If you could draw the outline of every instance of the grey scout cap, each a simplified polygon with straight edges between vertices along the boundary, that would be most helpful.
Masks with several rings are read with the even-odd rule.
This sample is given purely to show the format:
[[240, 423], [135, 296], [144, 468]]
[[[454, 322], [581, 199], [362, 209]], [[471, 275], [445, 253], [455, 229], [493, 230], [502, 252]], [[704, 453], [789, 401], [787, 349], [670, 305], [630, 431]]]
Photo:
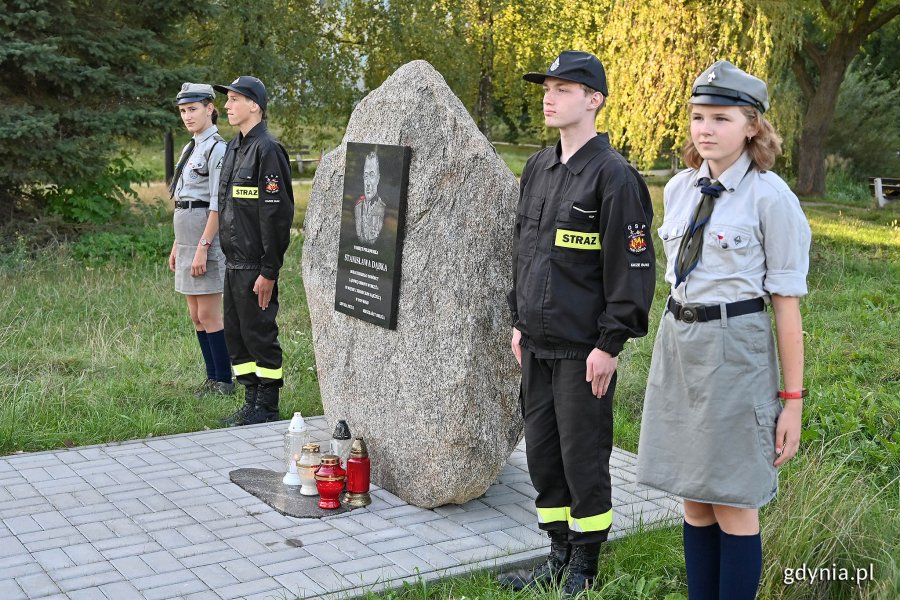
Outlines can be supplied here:
[[692, 97], [689, 103], [705, 105], [732, 105], [736, 106], [745, 105], [753, 106], [763, 113], [769, 109], [769, 101], [766, 83], [760, 79], [743, 71], [728, 61], [721, 60], [716, 62], [706, 70], [697, 78], [692, 87]]
[[217, 85], [213, 86], [216, 91], [225, 94], [230, 91], [243, 95], [257, 103], [261, 109], [265, 110], [267, 105], [267, 96], [266, 89], [262, 81], [255, 77], [251, 76], [240, 76], [229, 85]]
[[216, 97], [212, 85], [186, 82], [182, 86], [180, 91], [176, 96], [176, 105], [186, 104], [192, 102], [198, 102], [204, 100], [208, 100], [212, 101]]
[[583, 84], [608, 96], [607, 84], [605, 70], [599, 59], [594, 55], [588, 52], [567, 50], [561, 53], [551, 64], [545, 73], [529, 72], [522, 76], [524, 80], [534, 83], [542, 84], [546, 78], [551, 77]]

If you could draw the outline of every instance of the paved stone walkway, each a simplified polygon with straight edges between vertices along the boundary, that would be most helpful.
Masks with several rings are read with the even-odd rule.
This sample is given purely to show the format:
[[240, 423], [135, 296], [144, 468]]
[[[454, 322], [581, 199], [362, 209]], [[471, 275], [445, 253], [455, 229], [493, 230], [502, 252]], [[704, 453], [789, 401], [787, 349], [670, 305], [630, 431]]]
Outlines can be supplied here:
[[[546, 537], [538, 533], [533, 506], [534, 493], [526, 470], [524, 444], [517, 447], [496, 483], [482, 497], [460, 506], [453, 505], [427, 510], [411, 506], [384, 490], [374, 488], [370, 507], [322, 519], [286, 518], [230, 482], [228, 472], [241, 467], [281, 469], [282, 436], [288, 422], [194, 433], [120, 443], [1, 457], [0, 466], [0, 600], [41, 598], [96, 599], [194, 599], [343, 598], [402, 585], [402, 581], [431, 580], [475, 570], [532, 560], [546, 552]], [[642, 520], [646, 523], [681, 518], [676, 500], [634, 484], [635, 455], [616, 449], [611, 460], [615, 503], [612, 537], [620, 537]], [[330, 430], [323, 416], [307, 420], [315, 440], [328, 440]]]

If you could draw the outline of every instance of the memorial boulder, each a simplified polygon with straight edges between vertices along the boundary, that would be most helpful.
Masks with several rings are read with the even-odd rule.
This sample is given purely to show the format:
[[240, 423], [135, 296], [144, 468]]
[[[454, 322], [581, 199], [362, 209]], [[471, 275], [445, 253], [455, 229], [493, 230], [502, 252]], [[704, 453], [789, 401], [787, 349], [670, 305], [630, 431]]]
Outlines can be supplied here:
[[[356, 106], [340, 146], [325, 156], [317, 170], [305, 220], [302, 271], [312, 324], [317, 370], [325, 414], [331, 424], [346, 418], [354, 435], [365, 437], [371, 460], [373, 482], [414, 505], [425, 507], [464, 502], [482, 495], [498, 475], [521, 436], [518, 369], [509, 346], [511, 331], [505, 296], [511, 285], [511, 237], [518, 194], [518, 182], [440, 75], [428, 62], [416, 61], [404, 65]], [[399, 264], [395, 330], [389, 329], [334, 310], [345, 173], [348, 143], [401, 146], [410, 148], [405, 220], [397, 228], [403, 258]]]

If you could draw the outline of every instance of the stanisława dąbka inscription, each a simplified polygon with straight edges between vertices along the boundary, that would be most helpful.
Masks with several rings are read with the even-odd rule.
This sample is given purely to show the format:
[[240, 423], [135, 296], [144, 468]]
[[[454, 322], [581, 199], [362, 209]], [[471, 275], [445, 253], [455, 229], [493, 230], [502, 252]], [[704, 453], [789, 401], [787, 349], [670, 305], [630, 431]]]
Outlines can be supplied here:
[[404, 146], [347, 142], [346, 157], [334, 309], [340, 312], [388, 329], [396, 329], [403, 234], [406, 210], [408, 178], [411, 148]]

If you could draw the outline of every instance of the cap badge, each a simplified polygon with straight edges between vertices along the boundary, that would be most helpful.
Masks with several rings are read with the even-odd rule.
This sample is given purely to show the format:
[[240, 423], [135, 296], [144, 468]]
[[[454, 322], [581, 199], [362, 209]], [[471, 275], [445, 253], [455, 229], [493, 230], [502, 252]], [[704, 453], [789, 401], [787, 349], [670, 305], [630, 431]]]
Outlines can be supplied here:
[[560, 65], [560, 61], [558, 56], [553, 63], [551, 65], [549, 69], [550, 71], [554, 71], [558, 69]]
[[189, 82], [184, 82], [181, 88], [182, 93], [188, 91], [191, 85], [191, 83]]
[[707, 77], [707, 81], [708, 83], [712, 83], [713, 80], [716, 79], [716, 75], [714, 70], [712, 71], [711, 71]]

